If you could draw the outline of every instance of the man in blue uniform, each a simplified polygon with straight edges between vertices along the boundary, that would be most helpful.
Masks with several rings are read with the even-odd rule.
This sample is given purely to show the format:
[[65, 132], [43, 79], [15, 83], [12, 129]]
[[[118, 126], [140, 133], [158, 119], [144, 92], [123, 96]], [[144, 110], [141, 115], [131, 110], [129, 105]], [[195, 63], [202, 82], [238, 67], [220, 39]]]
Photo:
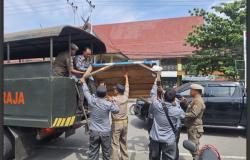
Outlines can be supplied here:
[[99, 153], [100, 145], [102, 148], [102, 154], [103, 160], [110, 160], [111, 148], [111, 129], [110, 120], [109, 118], [110, 112], [115, 113], [119, 113], [119, 109], [117, 105], [114, 101], [109, 101], [105, 99], [107, 90], [105, 86], [104, 85], [98, 86], [96, 94], [96, 96], [91, 94], [86, 83], [84, 79], [83, 80], [83, 93], [87, 100], [89, 105], [90, 113], [90, 135], [89, 156], [88, 160], [99, 160]]
[[[89, 75], [92, 71], [93, 70], [92, 63], [93, 63], [92, 52], [90, 48], [89, 47], [85, 47], [83, 50], [82, 54], [78, 55], [75, 56], [73, 60], [73, 65], [75, 69], [84, 73], [83, 75], [81, 74], [75, 74], [75, 75], [78, 79], [83, 78], [85, 79], [87, 75]], [[94, 78], [92, 76], [88, 78], [87, 77], [86, 81], [89, 87], [91, 93], [94, 94], [95, 94], [96, 90], [96, 86], [94, 80]]]
[[152, 127], [150, 131], [150, 159], [155, 160], [175, 160], [176, 156], [176, 141], [175, 132], [172, 128], [164, 110], [164, 107], [167, 107], [168, 113], [169, 116], [174, 126], [176, 127], [178, 122], [178, 119], [183, 118], [184, 118], [185, 114], [185, 113], [181, 108], [173, 106], [173, 104], [175, 101], [175, 95], [172, 91], [168, 92], [165, 92], [164, 96], [164, 100], [157, 98], [157, 84], [156, 86], [157, 78], [155, 82], [151, 91], [151, 100], [152, 104], [150, 109], [153, 119], [153, 123]]

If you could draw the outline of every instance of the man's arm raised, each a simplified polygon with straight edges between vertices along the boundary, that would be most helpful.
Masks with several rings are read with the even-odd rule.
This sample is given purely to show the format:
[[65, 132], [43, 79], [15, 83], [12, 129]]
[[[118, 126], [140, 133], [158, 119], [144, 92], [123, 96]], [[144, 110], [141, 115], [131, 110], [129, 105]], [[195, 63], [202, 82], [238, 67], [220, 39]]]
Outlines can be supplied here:
[[125, 78], [125, 89], [124, 96], [125, 94], [128, 98], [129, 94], [129, 86], [128, 73], [126, 72], [124, 76]]

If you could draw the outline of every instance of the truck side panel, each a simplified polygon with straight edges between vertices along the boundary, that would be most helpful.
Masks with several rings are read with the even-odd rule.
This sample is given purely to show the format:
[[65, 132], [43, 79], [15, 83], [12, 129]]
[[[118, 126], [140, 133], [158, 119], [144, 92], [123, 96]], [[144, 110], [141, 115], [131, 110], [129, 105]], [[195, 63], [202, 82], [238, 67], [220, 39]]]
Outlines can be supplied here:
[[67, 77], [50, 77], [50, 62], [39, 62], [37, 63], [9, 64], [4, 67], [5, 76], [4, 85], [4, 125], [9, 126], [31, 127], [36, 128], [47, 128], [66, 127], [71, 126], [75, 123], [76, 119], [75, 115], [77, 107], [77, 96], [75, 88], [74, 80]]
[[4, 124], [11, 126], [40, 127], [45, 127], [49, 125], [50, 121], [51, 114], [50, 110], [51, 106], [50, 101], [50, 82], [49, 78], [32, 78], [28, 79], [17, 79], [5, 80], [4, 91]]
[[30, 63], [12, 64], [8, 64], [4, 66], [4, 79], [15, 79], [26, 78], [43, 77], [49, 77], [50, 73], [50, 63], [48, 62], [37, 62], [35, 63]]
[[51, 127], [65, 127], [73, 125], [73, 124], [76, 120], [75, 114], [77, 109], [77, 93], [75, 88], [75, 84], [74, 80], [68, 78], [58, 77], [52, 79], [52, 89], [53, 87], [52, 94], [53, 103], [52, 112], [52, 120]]

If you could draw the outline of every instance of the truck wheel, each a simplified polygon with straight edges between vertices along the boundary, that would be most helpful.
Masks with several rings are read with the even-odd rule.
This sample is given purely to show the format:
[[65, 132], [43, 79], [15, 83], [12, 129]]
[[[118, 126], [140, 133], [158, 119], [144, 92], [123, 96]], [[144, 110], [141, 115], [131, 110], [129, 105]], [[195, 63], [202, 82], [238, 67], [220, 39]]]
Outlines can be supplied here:
[[9, 160], [10, 159], [12, 155], [11, 156], [12, 152], [12, 148], [13, 149], [10, 137], [8, 135], [5, 131], [4, 133], [4, 146], [3, 151], [4, 149], [3, 154], [4, 160]]

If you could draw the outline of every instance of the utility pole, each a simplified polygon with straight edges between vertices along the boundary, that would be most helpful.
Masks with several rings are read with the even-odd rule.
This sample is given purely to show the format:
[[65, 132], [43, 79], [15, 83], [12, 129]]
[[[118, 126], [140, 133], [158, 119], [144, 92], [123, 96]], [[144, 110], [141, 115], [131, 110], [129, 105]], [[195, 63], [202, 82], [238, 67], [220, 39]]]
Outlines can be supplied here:
[[245, 88], [247, 88], [247, 58], [246, 43], [246, 31], [243, 31], [243, 35], [244, 47], [244, 78]]
[[69, 0], [67, 0], [67, 2], [72, 8], [74, 16], [74, 26], [75, 24], [76, 14], [78, 7], [76, 4], [75, 6], [73, 2], [69, 2]]
[[88, 0], [85, 1], [89, 4], [90, 10], [90, 14], [88, 18], [90, 23], [90, 28], [91, 26], [90, 31], [90, 33], [93, 33], [93, 31], [91, 22], [91, 18], [93, 9], [95, 9], [95, 5], [92, 4], [92, 1]]

